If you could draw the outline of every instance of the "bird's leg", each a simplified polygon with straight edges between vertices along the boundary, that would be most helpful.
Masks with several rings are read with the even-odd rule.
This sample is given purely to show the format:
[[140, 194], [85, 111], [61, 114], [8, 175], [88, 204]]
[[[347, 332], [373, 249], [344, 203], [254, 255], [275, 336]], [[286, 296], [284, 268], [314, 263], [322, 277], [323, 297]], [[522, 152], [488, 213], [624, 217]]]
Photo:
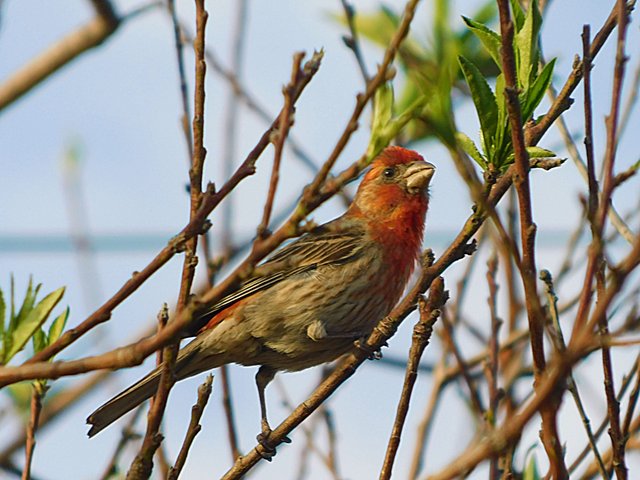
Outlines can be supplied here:
[[[270, 461], [276, 452], [275, 447], [268, 441], [272, 431], [268, 422], [266, 405], [265, 392], [266, 387], [275, 376], [276, 370], [266, 366], [261, 366], [255, 378], [258, 391], [261, 413], [261, 433], [257, 435], [257, 440], [264, 449], [258, 453], [266, 460]], [[285, 437], [281, 440], [286, 443], [291, 443], [289, 437]]]
[[276, 371], [265, 366], [261, 366], [255, 378], [258, 391], [261, 413], [261, 425], [262, 431], [261, 435], [266, 439], [271, 433], [271, 429], [267, 418], [267, 414], [265, 392], [266, 387], [273, 379]]

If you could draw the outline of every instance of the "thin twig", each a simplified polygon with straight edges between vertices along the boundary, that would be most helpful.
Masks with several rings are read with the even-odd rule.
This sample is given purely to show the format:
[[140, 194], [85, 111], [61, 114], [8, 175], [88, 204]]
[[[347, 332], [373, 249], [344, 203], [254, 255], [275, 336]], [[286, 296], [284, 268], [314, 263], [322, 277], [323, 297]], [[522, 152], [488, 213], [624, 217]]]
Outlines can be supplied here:
[[[304, 449], [310, 453], [314, 453], [335, 479], [339, 478], [336, 471], [335, 464], [330, 457], [330, 456], [324, 453], [315, 440], [314, 433], [316, 430], [319, 417], [314, 417], [314, 422], [307, 426], [302, 424], [300, 427], [303, 434], [304, 434], [306, 443]], [[275, 379], [275, 384], [278, 389], [281, 399], [282, 405], [291, 412], [296, 408], [287, 392], [283, 382], [278, 378]], [[304, 473], [304, 465], [301, 463], [300, 472]], [[303, 462], [307, 460], [310, 457], [302, 457]]]
[[118, 16], [109, 0], [91, 0], [97, 15], [92, 20], [54, 43], [7, 79], [0, 86], [0, 111], [2, 110], [41, 83], [52, 74], [85, 52], [100, 45], [118, 29], [124, 19]]
[[461, 375], [469, 391], [469, 396], [474, 414], [479, 418], [483, 418], [485, 411], [478, 389], [469, 372], [469, 367], [460, 350], [454, 336], [453, 327], [445, 310], [442, 316], [443, 334], [443, 338], [447, 345], [447, 347], [453, 354], [460, 369]]
[[[502, 70], [505, 81], [505, 95], [515, 157], [516, 174], [514, 182], [518, 199], [520, 218], [520, 235], [522, 247], [522, 265], [521, 276], [525, 293], [525, 303], [531, 337], [530, 341], [534, 367], [535, 383], [538, 384], [544, 375], [546, 365], [543, 329], [544, 316], [537, 292], [535, 249], [536, 226], [533, 221], [529, 180], [529, 158], [526, 148], [522, 122], [522, 118], [517, 86], [515, 55], [513, 46], [514, 24], [510, 16], [509, 4], [508, 0], [499, 0], [498, 5], [500, 21]], [[560, 398], [553, 398], [543, 408], [541, 412], [542, 421], [541, 438], [550, 463], [550, 473], [552, 478], [561, 480], [569, 477], [564, 464], [562, 447], [557, 426], [557, 413], [560, 403]]]
[[[31, 371], [43, 369], [57, 376], [81, 373], [100, 368], [120, 368], [126, 366], [138, 365], [151, 353], [164, 346], [188, 325], [197, 308], [197, 301], [192, 302], [179, 318], [172, 322], [159, 334], [150, 338], [146, 338], [133, 345], [117, 349], [112, 352], [71, 362], [64, 362], [67, 366], [62, 367], [63, 362], [45, 362], [52, 356], [58, 353], [89, 331], [109, 319], [112, 311], [135, 291], [153, 274], [163, 266], [177, 253], [183, 251], [186, 240], [201, 233], [208, 216], [231, 191], [243, 180], [254, 173], [257, 160], [269, 143], [270, 136], [279, 123], [277, 117], [231, 178], [218, 191], [210, 184], [207, 190], [202, 196], [201, 206], [196, 217], [187, 224], [156, 256], [142, 271], [136, 272], [110, 299], [76, 327], [67, 331], [54, 343], [40, 351], [19, 367], [0, 367], [0, 387], [27, 378], [16, 378], [15, 373], [27, 374]], [[241, 280], [240, 276], [249, 274], [248, 264], [261, 260], [284, 240], [287, 232], [281, 232], [282, 234], [265, 242], [264, 246], [230, 275], [223, 284], [203, 294], [199, 300], [205, 303], [209, 303], [227, 293]], [[304, 74], [297, 85], [295, 97], [296, 101], [317, 71], [323, 54], [316, 52], [303, 68]], [[316, 200], [313, 208], [317, 207], [329, 196]], [[39, 373], [32, 378], [47, 378]], [[340, 185], [334, 184], [338, 190]]]
[[[617, 131], [623, 79], [626, 60], [625, 51], [628, 18], [626, 1], [620, 0], [616, 3], [617, 11], [618, 36], [610, 112], [606, 119], [607, 139], [603, 169], [604, 179], [600, 198], [597, 197], [592, 152], [588, 143], [587, 153], [588, 171], [590, 179], [588, 217], [591, 224], [592, 238], [582, 294], [574, 326], [574, 335], [585, 326], [591, 300], [591, 287], [594, 276], [598, 283], [598, 305], [602, 300], [604, 289], [603, 238], [606, 218], [615, 185], [614, 178], [614, 167], [617, 143]], [[604, 385], [608, 408], [613, 455], [613, 463], [617, 479], [627, 479], [627, 471], [624, 459], [624, 443], [620, 423], [619, 403], [616, 398], [613, 382], [613, 374], [609, 347], [605, 345], [602, 350]], [[608, 335], [608, 319], [604, 312], [598, 318], [599, 329], [602, 335]], [[584, 49], [589, 50], [589, 31], [586, 27], [583, 37]], [[585, 98], [587, 122], [590, 118], [590, 96]], [[590, 63], [585, 59], [585, 72], [588, 78]], [[589, 122], [587, 133], [589, 138], [591, 126]], [[585, 82], [585, 90], [589, 86]]]
[[623, 136], [629, 123], [631, 116], [631, 114], [637, 102], [638, 97], [638, 93], [640, 89], [640, 63], [637, 64], [635, 71], [634, 78], [630, 87], [627, 99], [625, 102], [624, 110], [620, 118], [619, 126], [618, 141], [619, 142]]
[[[623, 377], [616, 399], [620, 402], [629, 387], [635, 375], [637, 374], [640, 367], [640, 353], [636, 358], [636, 359], [630, 373]], [[587, 456], [592, 446], [587, 445], [570, 465], [568, 473], [573, 474]], [[597, 441], [604, 431], [608, 424], [608, 415], [602, 421], [594, 433], [594, 439]]]
[[[114, 372], [105, 370], [95, 373], [77, 384], [75, 384], [61, 391], [51, 393], [47, 398], [40, 415], [38, 429], [40, 432], [48, 427], [52, 421], [58, 418], [74, 406], [97, 387], [101, 386], [108, 377], [112, 376]], [[23, 447], [26, 441], [27, 431], [23, 430], [10, 442], [5, 447], [0, 453], [0, 465], [4, 465], [9, 461], [16, 451]]]
[[359, 37], [355, 23], [355, 17], [356, 13], [352, 4], [347, 0], [341, 0], [342, 5], [350, 32], [350, 36], [344, 35], [342, 38], [345, 44], [354, 54], [364, 81], [366, 86], [370, 80], [362, 52], [360, 46]]
[[39, 419], [42, 409], [42, 401], [46, 392], [47, 387], [39, 381], [35, 381], [32, 386], [31, 404], [29, 421], [27, 427], [25, 450], [25, 462], [21, 480], [30, 480], [31, 476], [31, 468], [36, 441], [35, 438], [35, 434], [39, 423]]
[[235, 417], [233, 406], [231, 388], [229, 376], [229, 369], [227, 365], [223, 365], [220, 369], [220, 378], [223, 392], [222, 401], [226, 421], [227, 433], [229, 440], [229, 446], [233, 463], [240, 455], [240, 451], [236, 426]]
[[391, 434], [388, 443], [385, 456], [380, 475], [380, 479], [391, 479], [393, 465], [395, 460], [415, 383], [417, 379], [417, 367], [424, 351], [428, 344], [435, 324], [448, 297], [448, 293], [444, 289], [444, 281], [442, 277], [437, 277], [431, 285], [428, 300], [420, 298], [418, 302], [420, 317], [413, 330], [412, 341], [409, 354], [401, 396], [399, 401]]
[[207, 404], [212, 390], [212, 385], [213, 377], [210, 373], [206, 378], [205, 382], [198, 387], [197, 403], [192, 406], [191, 417], [185, 437], [174, 466], [170, 468], [167, 478], [167, 480], [177, 480], [186, 462], [187, 455], [195, 438], [201, 430], [200, 420]]
[[118, 472], [118, 464], [122, 453], [130, 441], [140, 438], [140, 435], [134, 431], [134, 426], [138, 419], [144, 408], [140, 405], [130, 417], [125, 425], [122, 429], [120, 438], [112, 455], [101, 477], [101, 480], [107, 480]]
[[437, 408], [442, 398], [442, 393], [447, 384], [445, 371], [446, 367], [446, 351], [444, 351], [433, 372], [431, 390], [426, 408], [425, 408], [423, 417], [417, 427], [417, 437], [412, 458], [408, 479], [413, 480], [417, 479], [419, 474], [424, 467], [424, 463], [426, 447], [429, 435], [431, 431]]
[[264, 207], [262, 219], [257, 228], [257, 237], [256, 241], [265, 239], [269, 234], [268, 231], [276, 192], [279, 180], [280, 166], [285, 142], [288, 136], [289, 130], [293, 123], [295, 109], [293, 103], [294, 86], [298, 81], [298, 77], [301, 73], [300, 69], [301, 63], [304, 57], [304, 52], [298, 52], [294, 56], [290, 83], [283, 89], [284, 100], [283, 115], [280, 116], [280, 123], [278, 128], [273, 134], [272, 141], [274, 145], [274, 157], [268, 192]]
[[[234, 159], [236, 154], [237, 130], [239, 115], [239, 94], [235, 89], [231, 88], [226, 98], [225, 105], [225, 118], [223, 124], [223, 136], [225, 140], [222, 145], [221, 159], [223, 179], [229, 178], [233, 172]], [[248, 0], [239, 0], [236, 4], [235, 19], [232, 37], [231, 56], [231, 70], [237, 79], [241, 79], [245, 44], [248, 7]], [[233, 206], [233, 196], [223, 204], [221, 211], [222, 215], [220, 232], [223, 255], [228, 255], [232, 246]]]
[[[557, 119], [556, 125], [570, 156], [582, 178], [588, 183], [587, 165], [582, 158], [575, 144], [563, 115]], [[629, 244], [633, 244], [634, 234], [624, 220], [617, 211], [612, 204], [608, 213], [609, 220], [617, 231]], [[557, 98], [556, 93], [550, 85], [548, 92], [549, 97], [553, 101]], [[559, 285], [562, 275], [562, 269], [556, 277], [556, 281]], [[569, 241], [567, 247], [567, 251], [572, 252], [575, 250]]]
[[[579, 84], [584, 72], [582, 62], [580, 61], [574, 64], [572, 71], [553, 103], [540, 121], [525, 130], [525, 140], [527, 145], [535, 145], [542, 137], [559, 116], [570, 107], [573, 101], [570, 97]], [[592, 59], [595, 58], [610, 35], [618, 23], [618, 14], [617, 6], [614, 5], [607, 19], [594, 38], [591, 44], [590, 55]], [[626, 11], [630, 13], [635, 6], [637, 0], [631, 0], [625, 3]]]
[[184, 62], [184, 44], [182, 37], [181, 27], [177, 17], [175, 5], [175, 0], [167, 0], [168, 9], [172, 20], [177, 62], [180, 84], [180, 95], [182, 104], [183, 114], [181, 119], [181, 123], [188, 151], [188, 157], [190, 164], [193, 158], [193, 140], [190, 123], [191, 117], [188, 98], [189, 98], [187, 79]]
[[[202, 197], [202, 180], [206, 151], [204, 144], [204, 115], [206, 63], [204, 57], [205, 33], [208, 16], [203, 0], [196, 0], [196, 13], [197, 33], [194, 45], [196, 59], [195, 64], [195, 89], [193, 128], [193, 157], [190, 170], [190, 221], [197, 217]], [[164, 349], [160, 381], [149, 412], [146, 431], [140, 451], [136, 456], [127, 474], [127, 480], [144, 479], [150, 476], [153, 466], [153, 457], [163, 438], [159, 431], [169, 394], [175, 380], [173, 371], [179, 348], [179, 340]], [[176, 311], [177, 316], [184, 310], [189, 300], [197, 262], [196, 252], [197, 246], [197, 235], [186, 242], [183, 267]]]
[[[556, 351], [561, 353], [566, 350], [566, 345], [561, 327], [557, 305], [557, 296], [556, 296], [551, 273], [546, 270], [542, 270], [540, 274], [540, 278], [544, 283], [548, 309], [552, 321], [551, 325], [553, 329], [551, 336]], [[608, 479], [608, 475], [597, 445], [597, 440], [592, 431], [590, 421], [583, 404], [573, 373], [569, 373], [567, 380], [567, 388], [572, 396], [586, 432], [590, 447], [598, 464], [603, 479]]]
[[[193, 160], [193, 143], [189, 119], [191, 118], [188, 100], [187, 78], [184, 69], [183, 54], [183, 43], [184, 33], [176, 15], [174, 4], [174, 0], [170, 0], [169, 7], [174, 28], [174, 32], [178, 61], [183, 112], [182, 120], [184, 133], [188, 149], [190, 164]], [[223, 394], [222, 402], [224, 408], [232, 462], [240, 455], [233, 411], [229, 377], [227, 364], [219, 367]], [[238, 75], [241, 63], [241, 48], [242, 42], [237, 38], [243, 36], [247, 2], [243, 0], [239, 3], [238, 20], [234, 45], [235, 49], [233, 57], [236, 69]], [[201, 247], [206, 264], [208, 289], [212, 287], [216, 269], [211, 254], [211, 245], [210, 232], [206, 231], [202, 236]], [[233, 255], [231, 251], [225, 246], [225, 252], [222, 257], [225, 261], [229, 261]], [[235, 138], [235, 129], [228, 132], [225, 137], [229, 143]], [[228, 119], [226, 125], [235, 125], [235, 119]], [[233, 157], [230, 155], [225, 164], [231, 166]], [[225, 178], [231, 175], [232, 171], [225, 173]], [[225, 231], [228, 226], [224, 224], [222, 230]], [[205, 58], [208, 51], [205, 47]], [[223, 245], [225, 235], [223, 233]], [[230, 201], [225, 204], [231, 205]], [[219, 264], [218, 269], [223, 265]]]
[[[261, 105], [258, 99], [254, 97], [242, 83], [234, 71], [223, 66], [221, 62], [212, 50], [208, 48], [205, 53], [208, 65], [228, 83], [237, 99], [241, 100], [248, 109], [264, 122], [271, 124], [273, 120], [273, 115], [269, 113], [265, 107]], [[287, 144], [290, 150], [306, 169], [314, 174], [318, 172], [318, 166], [312, 157], [295, 137], [289, 136]], [[350, 196], [345, 191], [339, 191], [338, 194], [347, 207], [351, 202]], [[190, 34], [185, 26], [181, 24], [181, 28], [184, 35], [187, 40], [194, 38]], [[290, 212], [290, 208], [285, 210]]]
[[[632, 390], [630, 394], [628, 405], [625, 416], [622, 428], [622, 436], [626, 444], [629, 439], [631, 427], [632, 420], [634, 413], [635, 408], [637, 404], [640, 393], [640, 376], [638, 370], [636, 370], [636, 381]], [[640, 364], [636, 364], [637, 367], [640, 368]]]
[[[498, 285], [496, 281], [496, 274], [498, 266], [498, 257], [494, 251], [487, 263], [487, 272], [486, 276], [489, 290], [488, 302], [491, 320], [491, 334], [488, 348], [489, 354], [485, 368], [487, 379], [489, 398], [489, 406], [485, 415], [488, 428], [493, 429], [497, 423], [498, 407], [501, 393], [498, 387], [499, 357], [500, 344], [499, 341], [499, 332], [502, 322], [497, 313], [497, 299]], [[493, 456], [490, 461], [490, 469], [489, 476], [490, 480], [497, 480], [499, 476], [498, 456]]]
[[[640, 430], [640, 415], [631, 422], [630, 429], [632, 436], [629, 443], [629, 449], [638, 450], [638, 445], [637, 434]], [[598, 468], [593, 461], [580, 476], [580, 480], [589, 480], [595, 477], [598, 473]], [[612, 463], [613, 461], [613, 453], [611, 448], [608, 448], [603, 454], [603, 459], [609, 471], [612, 471], [613, 467]]]

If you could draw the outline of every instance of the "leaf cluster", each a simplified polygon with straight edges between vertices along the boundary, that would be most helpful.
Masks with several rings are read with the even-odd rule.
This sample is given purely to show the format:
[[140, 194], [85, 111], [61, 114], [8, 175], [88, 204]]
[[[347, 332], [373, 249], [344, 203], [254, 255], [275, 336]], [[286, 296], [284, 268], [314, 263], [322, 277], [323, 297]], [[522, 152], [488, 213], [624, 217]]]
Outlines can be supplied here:
[[[37, 298], [42, 286], [38, 284], [34, 287], [32, 279], [30, 278], [24, 298], [20, 307], [16, 309], [14, 280], [12, 276], [10, 287], [10, 308], [8, 312], [6, 302], [2, 291], [0, 288], [0, 365], [5, 365], [17, 354], [24, 349], [31, 338], [34, 352], [38, 352], [58, 339], [64, 330], [69, 314], [68, 307], [52, 321], [46, 333], [43, 327], [53, 310], [63, 297], [66, 288], [62, 287], [48, 294], [39, 302]], [[28, 404], [28, 394], [26, 384], [14, 384], [8, 389], [17, 405]], [[46, 381], [42, 380], [34, 381], [34, 387], [42, 392], [46, 391]]]
[[[467, 94], [457, 59], [462, 52], [477, 65], [482, 74], [492, 78], [499, 72], [489, 54], [475, 36], [467, 28], [455, 29], [450, 17], [450, 2], [446, 0], [435, 0], [431, 25], [424, 30], [430, 32], [430, 37], [422, 39], [410, 34], [400, 46], [397, 59], [399, 69], [405, 80], [394, 106], [398, 121], [390, 130], [397, 130], [395, 139], [398, 143], [407, 145], [418, 141], [436, 138], [451, 148], [456, 146], [453, 97]], [[386, 48], [399, 24], [400, 16], [385, 5], [371, 14], [358, 14], [355, 18], [355, 25], [360, 35], [375, 44]], [[487, 1], [473, 16], [481, 21], [491, 23], [496, 19], [495, 1]], [[388, 89], [376, 100], [388, 102]], [[381, 142], [389, 137], [390, 131], [385, 132], [377, 131], [382, 134]], [[396, 129], [401, 124], [402, 130]], [[341, 22], [345, 19], [337, 17]]]
[[[460, 54], [458, 61], [470, 91], [480, 123], [481, 149], [463, 132], [457, 132], [456, 136], [462, 149], [485, 170], [489, 168], [504, 171], [514, 160], [514, 156], [506, 105], [504, 76], [501, 72], [496, 78], [494, 92], [480, 69], [472, 60]], [[517, 0], [511, 0], [511, 8], [515, 26], [514, 45], [518, 94], [523, 124], [532, 119], [535, 109], [540, 103], [551, 82], [555, 59], [546, 64], [540, 70], [539, 38], [542, 20], [536, 1], [532, 1], [526, 14]], [[468, 28], [480, 41], [498, 68], [502, 71], [501, 50], [502, 41], [500, 35], [482, 23], [469, 18], [463, 17]], [[528, 147], [529, 156], [534, 158], [555, 156], [553, 152], [537, 147]]]

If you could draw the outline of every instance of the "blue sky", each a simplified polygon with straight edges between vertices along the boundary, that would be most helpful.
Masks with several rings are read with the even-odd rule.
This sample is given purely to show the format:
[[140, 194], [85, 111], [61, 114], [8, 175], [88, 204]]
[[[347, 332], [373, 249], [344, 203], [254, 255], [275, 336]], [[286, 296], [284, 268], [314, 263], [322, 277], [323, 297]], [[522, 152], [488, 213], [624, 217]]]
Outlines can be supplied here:
[[[12, 272], [21, 291], [31, 274], [48, 291], [66, 284], [65, 303], [71, 305], [71, 325], [81, 321], [124, 282], [134, 270], [141, 269], [188, 218], [186, 151], [179, 121], [181, 106], [171, 24], [166, 13], [158, 9], [130, 21], [102, 46], [85, 54], [0, 114], [0, 237], [67, 235], [71, 225], [65, 200], [63, 158], [70, 145], [81, 146], [79, 176], [86, 202], [89, 232], [96, 235], [149, 234], [159, 243], [132, 252], [98, 251], [94, 258], [97, 273], [89, 289], [78, 268], [77, 258], [69, 252], [0, 250], [0, 286], [6, 291]], [[293, 52], [326, 49], [322, 67], [298, 103], [293, 134], [319, 164], [327, 157], [348, 119], [362, 81], [351, 53], [340, 40], [344, 29], [328, 17], [340, 8], [340, 1], [250, 1], [243, 82], [268, 110], [276, 113], [282, 102], [281, 87], [289, 78]], [[329, 403], [339, 422], [341, 463], [345, 478], [375, 477], [392, 422], [402, 374], [368, 363]], [[92, 409], [148, 369], [148, 365], [122, 373], [114, 384], [97, 390], [53, 427], [39, 435], [33, 470], [46, 478], [94, 478], [103, 468], [120, 433], [116, 426], [89, 442], [83, 420]], [[0, 80], [7, 77], [53, 41], [87, 21], [93, 15], [88, 1], [5, 0], [0, 31]], [[146, 329], [163, 302], [173, 302], [178, 290], [181, 259], [176, 258], [114, 312], [113, 319], [68, 350], [61, 358], [100, 352]], [[570, 160], [559, 170], [533, 173], [534, 214], [541, 231], [540, 267], [557, 268], [562, 253], [552, 239], [574, 227], [579, 206], [578, 195], [587, 191]], [[440, 253], [470, 213], [470, 200], [443, 148], [433, 142], [418, 146], [421, 153], [438, 168], [434, 181], [425, 244]], [[570, 70], [574, 55], [581, 51], [580, 34], [583, 23], [591, 23], [594, 33], [608, 14], [612, 1], [554, 1], [542, 34], [546, 58], [557, 57], [556, 84], [560, 85]], [[214, 394], [183, 478], [222, 473], [229, 463], [219, 389], [214, 383]], [[224, 180], [221, 165], [227, 87], [210, 68], [207, 79], [206, 130], [207, 161], [206, 178], [220, 185]], [[269, 148], [260, 160], [258, 174], [244, 182], [234, 195], [234, 231], [241, 237], [251, 236], [260, 218], [273, 151]], [[233, 368], [232, 375], [242, 448], [249, 449], [258, 430], [259, 413], [251, 369]], [[604, 116], [609, 110], [614, 49], [608, 44], [596, 61], [593, 90], [596, 151], [600, 156], [604, 148]], [[457, 442], [471, 441], [469, 419], [446, 409], [435, 427], [430, 470], [445, 463]], [[166, 423], [168, 451], [176, 455], [200, 378], [184, 382], [173, 391]], [[207, 1], [210, 16], [206, 42], [228, 66], [234, 1]], [[289, 152], [285, 157], [276, 211], [289, 204], [312, 177]], [[294, 445], [284, 448], [272, 464], [260, 467], [259, 478], [287, 478], [296, 467], [303, 434], [293, 434]], [[242, 106], [236, 157], [241, 162], [266, 126]], [[319, 376], [319, 368], [281, 377], [294, 400], [302, 400]], [[364, 121], [337, 162], [341, 168], [360, 156], [366, 147], [368, 134]], [[409, 446], [431, 382], [423, 378], [418, 384], [415, 406], [406, 429]], [[624, 212], [638, 203], [638, 179], [633, 179], [621, 189], [615, 204]], [[633, 134], [620, 142], [619, 171], [639, 160]], [[459, 127], [473, 137], [478, 128], [474, 110], [466, 104], [459, 113]], [[392, 341], [391, 353], [405, 356], [413, 318]], [[413, 34], [424, 40], [431, 6], [425, 2], [414, 24]], [[320, 223], [341, 214], [341, 203], [332, 200], [312, 216]], [[268, 393], [273, 424], [286, 415], [274, 387]], [[580, 144], [582, 108], [575, 108], [566, 115]], [[470, 309], [486, 308], [484, 282], [469, 299]], [[364, 54], [371, 71], [382, 56], [381, 50], [365, 44]], [[541, 144], [564, 156], [558, 136], [553, 132]], [[398, 473], [406, 472], [412, 448], [403, 449], [398, 460]], [[192, 3], [179, 1], [179, 15], [192, 24]], [[471, 15], [478, 2], [456, 2], [456, 13]], [[375, 1], [354, 1], [357, 11], [369, 11], [379, 4]], [[119, 12], [127, 12], [144, 2], [116, 1]], [[636, 21], [630, 26], [628, 46], [639, 45]], [[639, 51], [634, 48], [627, 69], [636, 69]], [[86, 462], [60, 462], [70, 451]], [[639, 117], [634, 113], [628, 132], [639, 131]], [[454, 267], [446, 278], [453, 284], [462, 267]], [[219, 214], [214, 213], [212, 234], [216, 237]], [[317, 472], [311, 478], [328, 478], [316, 462]], [[192, 79], [192, 57], [187, 53], [187, 69]], [[580, 87], [574, 96], [578, 105], [583, 101]], [[438, 358], [427, 350], [427, 362]], [[482, 283], [483, 262], [476, 279]], [[535, 442], [535, 428], [526, 434]], [[398, 10], [402, 2], [387, 2]], [[576, 420], [567, 413], [567, 425]]]

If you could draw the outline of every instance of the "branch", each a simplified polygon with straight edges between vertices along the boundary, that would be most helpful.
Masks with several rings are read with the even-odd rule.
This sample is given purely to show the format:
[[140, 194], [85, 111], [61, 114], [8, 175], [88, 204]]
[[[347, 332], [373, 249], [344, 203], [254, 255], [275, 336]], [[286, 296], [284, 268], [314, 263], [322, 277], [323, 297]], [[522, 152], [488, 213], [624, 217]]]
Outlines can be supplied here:
[[97, 15], [94, 19], [61, 39], [49, 47], [6, 80], [0, 87], [0, 111], [21, 97], [52, 74], [85, 52], [101, 44], [116, 31], [122, 23], [122, 18], [118, 17], [109, 0], [91, 0]]
[[355, 10], [352, 4], [347, 0], [341, 0], [350, 33], [349, 37], [345, 34], [342, 38], [345, 44], [353, 53], [355, 57], [362, 75], [362, 76], [366, 86], [369, 82], [370, 78], [367, 72], [366, 66], [360, 47], [358, 33], [355, 24]]
[[384, 461], [380, 475], [380, 479], [391, 479], [392, 470], [409, 406], [414, 385], [417, 378], [417, 368], [423, 353], [428, 344], [435, 324], [448, 297], [448, 292], [444, 292], [444, 281], [442, 277], [437, 277], [432, 284], [428, 300], [419, 299], [419, 306], [420, 318], [414, 327], [412, 339], [401, 396], [399, 401], [392, 431], [388, 444]]
[[35, 433], [38, 427], [39, 419], [42, 409], [42, 400], [46, 392], [46, 386], [40, 384], [40, 382], [34, 382], [32, 386], [32, 390], [30, 416], [27, 428], [25, 450], [25, 465], [23, 470], [21, 480], [30, 480], [31, 476], [31, 466], [36, 442], [35, 437]]
[[[208, 15], [204, 5], [204, 0], [196, 0], [196, 12], [197, 34], [194, 44], [195, 54], [195, 91], [193, 127], [193, 156], [189, 172], [190, 178], [190, 221], [197, 217], [202, 197], [202, 180], [204, 164], [207, 152], [204, 146], [204, 112], [206, 63], [204, 57], [205, 34]], [[179, 339], [164, 350], [161, 378], [149, 412], [146, 431], [140, 451], [133, 461], [127, 476], [128, 480], [149, 478], [153, 467], [153, 457], [163, 438], [159, 431], [170, 391], [175, 382], [174, 368], [179, 348]], [[186, 241], [186, 247], [176, 312], [177, 316], [184, 310], [189, 300], [197, 263], [196, 251], [197, 247], [197, 235]]]
[[[223, 178], [228, 178], [233, 172], [234, 159], [236, 154], [237, 130], [239, 114], [238, 101], [239, 95], [235, 89], [231, 88], [227, 95], [225, 105], [225, 116], [223, 126], [223, 142], [221, 156]], [[244, 54], [246, 20], [248, 8], [248, 0], [239, 0], [237, 4], [231, 50], [231, 70], [235, 78], [240, 77]], [[222, 206], [221, 226], [220, 231], [223, 255], [228, 255], [232, 247], [231, 241], [232, 235], [233, 203], [232, 198]], [[271, 121], [271, 116], [267, 116], [267, 121]]]
[[[536, 145], [542, 137], [560, 115], [570, 107], [573, 101], [570, 97], [574, 90], [578, 86], [583, 75], [583, 67], [582, 60], [574, 63], [573, 69], [557, 97], [545, 115], [539, 122], [528, 127], [525, 132], [525, 140], [527, 146]], [[618, 23], [617, 5], [614, 5], [611, 12], [604, 24], [596, 35], [591, 45], [590, 53], [591, 59], [595, 58], [613, 30]], [[634, 9], [636, 0], [631, 0], [625, 3], [626, 12], [630, 13]]]
[[181, 28], [179, 24], [175, 7], [175, 0], [168, 0], [167, 5], [172, 20], [177, 61], [178, 70], [180, 82], [180, 93], [183, 111], [181, 122], [184, 135], [187, 146], [189, 160], [193, 160], [193, 142], [191, 128], [189, 122], [191, 117], [188, 99], [188, 88], [184, 62], [184, 52]]
[[128, 420], [126, 424], [122, 429], [120, 438], [112, 455], [101, 477], [101, 480], [109, 480], [112, 476], [118, 472], [118, 463], [123, 451], [129, 442], [140, 437], [134, 430], [133, 428], [143, 410], [143, 406], [138, 406]]
[[299, 52], [294, 55], [293, 64], [290, 83], [283, 89], [284, 101], [283, 113], [280, 117], [280, 122], [278, 128], [273, 134], [272, 142], [274, 143], [274, 158], [267, 197], [264, 207], [262, 220], [257, 229], [257, 240], [262, 240], [268, 236], [268, 230], [276, 191], [278, 186], [280, 166], [285, 142], [288, 136], [289, 130], [293, 123], [295, 110], [293, 103], [293, 90], [295, 85], [298, 81], [298, 77], [301, 73], [300, 67], [304, 56], [304, 52]]
[[[508, 0], [499, 0], [498, 4], [500, 21], [502, 69], [505, 80], [505, 91], [512, 141], [514, 149], [516, 174], [514, 181], [518, 199], [520, 218], [520, 235], [522, 247], [522, 265], [521, 276], [525, 292], [525, 303], [531, 336], [531, 347], [533, 359], [535, 379], [534, 388], [542, 380], [546, 366], [544, 347], [544, 315], [537, 292], [535, 250], [535, 237], [537, 226], [533, 223], [529, 179], [529, 158], [526, 149], [517, 85], [515, 56], [513, 48], [514, 25], [510, 15]], [[561, 398], [561, 392], [559, 395], [546, 404], [541, 412], [542, 422], [541, 439], [549, 459], [551, 476], [555, 479], [566, 479], [568, 475], [563, 460], [562, 446], [557, 428], [557, 413]]]
[[[163, 266], [177, 253], [184, 250], [185, 241], [201, 233], [208, 216], [231, 191], [245, 178], [254, 173], [257, 160], [269, 143], [269, 138], [279, 123], [279, 115], [262, 136], [256, 145], [233, 175], [218, 192], [211, 184], [202, 197], [202, 202], [197, 214], [142, 271], [134, 273], [133, 277], [124, 284], [116, 294], [76, 327], [65, 332], [58, 340], [35, 355], [19, 367], [0, 367], [0, 387], [28, 378], [29, 372], [48, 372], [45, 376], [37, 373], [31, 378], [56, 378], [60, 376], [76, 374], [102, 368], [121, 368], [127, 366], [139, 365], [150, 354], [164, 346], [188, 325], [196, 309], [196, 304], [191, 304], [176, 321], [171, 323], [159, 334], [136, 343], [101, 355], [68, 362], [45, 362], [50, 358], [61, 351], [93, 328], [109, 319], [112, 311], [135, 291], [153, 274]], [[317, 71], [322, 57], [322, 53], [315, 53], [310, 60], [305, 63], [300, 81], [296, 86], [294, 97], [296, 101]], [[209, 297], [202, 301], [214, 301], [216, 295], [223, 297], [239, 279], [240, 270], [236, 270], [223, 285], [206, 293]], [[256, 254], [259, 260], [269, 253], [268, 244]]]
[[192, 408], [190, 422], [182, 445], [174, 466], [169, 471], [167, 480], [177, 480], [185, 463], [190, 448], [195, 438], [201, 430], [200, 420], [207, 404], [212, 390], [212, 385], [213, 377], [210, 373], [203, 384], [199, 386], [198, 390], [197, 401]]
[[[58, 393], [50, 394], [44, 404], [39, 418], [38, 429], [40, 432], [61, 414], [65, 412], [88, 394], [92, 392], [96, 386], [100, 386], [105, 379], [113, 374], [113, 372], [105, 370], [96, 373], [83, 381], [80, 384], [72, 386]], [[7, 465], [14, 453], [24, 445], [27, 439], [27, 430], [20, 432], [0, 453], [0, 465]]]

